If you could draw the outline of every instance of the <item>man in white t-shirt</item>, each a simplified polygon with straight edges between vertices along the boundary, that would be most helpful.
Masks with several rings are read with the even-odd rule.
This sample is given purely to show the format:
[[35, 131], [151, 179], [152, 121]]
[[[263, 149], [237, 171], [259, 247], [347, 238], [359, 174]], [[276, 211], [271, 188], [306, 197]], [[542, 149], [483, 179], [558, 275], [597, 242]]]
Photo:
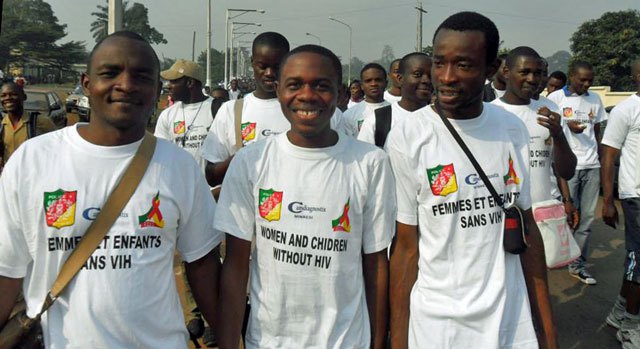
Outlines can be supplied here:
[[362, 87], [365, 97], [364, 101], [351, 107], [344, 113], [343, 117], [346, 128], [346, 134], [357, 137], [363, 122], [369, 115], [373, 116], [375, 109], [382, 107], [390, 104], [383, 98], [387, 83], [387, 74], [384, 68], [380, 65], [376, 63], [369, 63], [362, 68], [360, 75], [362, 83]]
[[383, 97], [387, 102], [392, 103], [400, 101], [401, 97], [401, 92], [400, 87], [401, 87], [399, 67], [400, 63], [400, 59], [396, 59], [391, 62], [389, 68], [388, 77], [391, 84], [391, 88], [384, 91], [384, 95]]
[[[278, 99], [291, 126], [289, 131], [240, 150], [234, 158], [224, 181], [215, 227], [227, 233], [227, 254], [222, 272], [219, 332], [221, 348], [237, 348], [245, 305], [247, 281], [250, 272], [250, 297], [252, 305], [245, 342], [247, 348], [384, 348], [387, 329], [387, 306], [388, 265], [386, 250], [392, 239], [395, 210], [393, 179], [387, 156], [382, 150], [332, 130], [330, 120], [334, 112], [341, 73], [341, 62], [330, 50], [316, 45], [304, 45], [293, 50], [283, 59], [278, 81]], [[251, 240], [255, 238], [255, 250], [251, 251]]]
[[178, 58], [171, 68], [160, 73], [162, 78], [169, 81], [168, 88], [174, 104], [162, 111], [156, 124], [155, 136], [169, 141], [189, 152], [200, 165], [204, 172], [205, 162], [200, 155], [201, 148], [213, 120], [211, 109], [212, 98], [208, 95], [203, 95], [201, 91], [203, 75], [197, 63]]
[[605, 113], [599, 94], [587, 92], [593, 81], [594, 73], [591, 64], [583, 61], [577, 61], [571, 65], [569, 75], [569, 84], [563, 88], [550, 94], [548, 98], [559, 106], [562, 113], [564, 131], [570, 146], [577, 158], [576, 174], [567, 183], [573, 203], [580, 213], [580, 222], [573, 234], [582, 251], [581, 257], [570, 265], [568, 269], [571, 276], [578, 278], [582, 282], [589, 285], [596, 284], [596, 280], [585, 267], [586, 260], [589, 252], [588, 243], [591, 232], [591, 225], [595, 217], [595, 211], [599, 194], [600, 182], [600, 167], [598, 151], [601, 137], [599, 124], [604, 121]]
[[228, 91], [230, 100], [234, 100], [238, 99], [240, 94], [240, 90], [238, 88], [238, 83], [236, 79], [232, 79], [230, 82], [230, 86]]
[[490, 102], [494, 100], [503, 96], [506, 90], [506, 79], [503, 73], [506, 58], [506, 54], [500, 54], [498, 58], [500, 65], [497, 71], [490, 82], [485, 84], [484, 89], [483, 100], [486, 102]]
[[364, 93], [362, 89], [361, 82], [361, 81], [356, 79], [352, 81], [351, 81], [348, 88], [350, 96], [347, 106], [347, 108], [351, 108], [356, 105], [360, 103], [364, 100]]
[[640, 98], [640, 60], [636, 60], [632, 65], [632, 76], [637, 86], [637, 92], [617, 105], [610, 113], [602, 142], [603, 157], [602, 161], [603, 207], [602, 215], [605, 223], [615, 228], [618, 219], [618, 215], [614, 200], [614, 179], [615, 171], [614, 166], [616, 158], [621, 153], [618, 183], [618, 192], [624, 215], [626, 257], [624, 275], [622, 286], [614, 306], [606, 320], [607, 324], [619, 329], [617, 338], [623, 342], [622, 348], [640, 348], [640, 269], [636, 262], [640, 256]]
[[576, 159], [563, 133], [558, 107], [553, 103], [546, 104], [542, 101], [533, 99], [539, 87], [543, 70], [543, 64], [538, 53], [530, 47], [521, 46], [510, 51], [505, 59], [505, 66], [503, 74], [506, 79], [506, 91], [503, 97], [495, 100], [491, 103], [501, 107], [514, 114], [524, 122], [530, 136], [529, 147], [530, 185], [532, 203], [540, 202], [552, 199], [549, 179], [554, 168], [556, 174], [562, 178], [569, 179], [575, 174]]
[[[496, 61], [499, 39], [497, 28], [488, 18], [473, 12], [461, 12], [446, 19], [436, 30], [433, 45], [432, 79], [438, 102], [416, 112], [412, 122], [402, 122], [391, 130], [386, 145], [395, 177], [398, 206], [396, 237], [391, 248], [390, 273], [391, 337], [392, 348], [520, 348], [557, 347], [549, 297], [543, 246], [540, 234], [532, 216], [529, 177], [529, 136], [525, 125], [517, 117], [501, 108], [482, 102], [484, 80], [499, 67]], [[503, 246], [503, 212], [481, 180], [472, 164], [445, 126], [442, 118], [447, 118], [460, 135], [505, 203], [505, 207], [517, 205], [523, 210], [525, 222], [529, 230], [527, 251], [519, 256], [505, 252]], [[531, 314], [536, 317], [539, 332], [536, 338]]]
[[[380, 108], [372, 115], [365, 119], [361, 128], [358, 139], [365, 142], [383, 147], [389, 131], [395, 125], [403, 121], [407, 118], [415, 111], [426, 106], [430, 103], [433, 90], [430, 77], [431, 63], [430, 57], [423, 53], [419, 52], [415, 52], [406, 55], [400, 60], [398, 70], [400, 80], [402, 98], [399, 102], [395, 102], [390, 105]], [[386, 123], [379, 119], [376, 113], [380, 113], [384, 111], [381, 115], [388, 115], [392, 120], [387, 120], [389, 128], [385, 127]], [[380, 130], [376, 127], [379, 122], [383, 126]]]
[[[281, 133], [289, 129], [290, 125], [282, 112], [276, 96], [276, 77], [282, 58], [289, 50], [289, 43], [285, 37], [278, 33], [272, 32], [264, 32], [257, 36], [253, 42], [251, 62], [253, 68], [256, 85], [255, 91], [245, 96], [241, 112], [240, 129], [242, 146], [246, 146], [264, 138]], [[230, 100], [222, 105], [218, 112], [203, 144], [202, 157], [207, 161], [206, 170], [206, 176], [208, 183], [213, 187], [221, 184], [229, 164], [237, 150], [236, 139], [235, 110], [234, 110], [237, 100]]]
[[[146, 131], [146, 126], [160, 92], [159, 61], [151, 46], [140, 35], [130, 32], [115, 32], [99, 42], [91, 52], [87, 73], [82, 75], [82, 85], [93, 109], [90, 124], [79, 124], [35, 138], [25, 143], [9, 161], [0, 181], [0, 329], [4, 325], [21, 286], [27, 303], [27, 315], [33, 317], [39, 312], [46, 296], [62, 265], [102, 208], [106, 199], [137, 150]], [[215, 205], [208, 193], [208, 187], [196, 162], [186, 152], [163, 140], [158, 140], [154, 155], [142, 180], [104, 239], [69, 285], [42, 318], [43, 336], [46, 348], [187, 348], [187, 335], [173, 271], [174, 254], [177, 249], [187, 264], [187, 272], [194, 295], [205, 317], [213, 323], [216, 303], [219, 262], [215, 248], [223, 237], [212, 228]], [[23, 172], [27, 164], [31, 174]]]

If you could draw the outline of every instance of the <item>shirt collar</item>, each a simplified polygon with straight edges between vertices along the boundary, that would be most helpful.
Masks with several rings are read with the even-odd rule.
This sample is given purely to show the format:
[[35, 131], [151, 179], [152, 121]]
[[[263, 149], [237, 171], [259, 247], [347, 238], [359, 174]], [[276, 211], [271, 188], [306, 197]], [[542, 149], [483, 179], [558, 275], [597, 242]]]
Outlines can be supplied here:
[[[568, 87], [570, 86], [566, 85], [561, 89], [563, 90], [566, 97], [575, 96], [581, 96], [579, 95], [571, 92]], [[587, 91], [583, 94], [585, 96], [589, 96], [589, 92]]]

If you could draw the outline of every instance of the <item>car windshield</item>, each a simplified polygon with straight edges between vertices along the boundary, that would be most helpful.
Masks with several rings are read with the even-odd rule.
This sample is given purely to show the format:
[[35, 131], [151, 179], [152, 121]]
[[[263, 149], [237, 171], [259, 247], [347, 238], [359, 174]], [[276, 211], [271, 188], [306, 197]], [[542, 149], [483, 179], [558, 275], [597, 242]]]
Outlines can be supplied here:
[[44, 93], [38, 93], [27, 91], [25, 91], [27, 95], [27, 99], [24, 103], [24, 109], [46, 110], [48, 108], [48, 104], [46, 96]]

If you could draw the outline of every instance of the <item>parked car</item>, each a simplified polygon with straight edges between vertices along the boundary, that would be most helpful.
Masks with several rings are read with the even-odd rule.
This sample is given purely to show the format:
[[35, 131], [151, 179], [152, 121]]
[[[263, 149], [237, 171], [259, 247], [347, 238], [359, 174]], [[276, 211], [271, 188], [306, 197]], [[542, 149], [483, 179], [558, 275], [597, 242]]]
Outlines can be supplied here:
[[59, 128], [66, 126], [67, 122], [67, 117], [65, 109], [63, 109], [63, 103], [56, 93], [49, 89], [43, 89], [29, 88], [24, 90], [27, 96], [24, 106], [25, 111], [30, 112], [39, 112], [41, 115], [49, 117], [54, 123]]
[[88, 97], [87, 97], [83, 95], [78, 101], [77, 108], [77, 112], [80, 120], [79, 121], [83, 122], [87, 122], [90, 120], [90, 116], [91, 110]]
[[77, 110], [78, 106], [78, 102], [80, 98], [84, 97], [82, 86], [78, 84], [74, 89], [73, 91], [69, 92], [65, 102], [66, 110], [68, 112], [72, 112], [73, 110]]

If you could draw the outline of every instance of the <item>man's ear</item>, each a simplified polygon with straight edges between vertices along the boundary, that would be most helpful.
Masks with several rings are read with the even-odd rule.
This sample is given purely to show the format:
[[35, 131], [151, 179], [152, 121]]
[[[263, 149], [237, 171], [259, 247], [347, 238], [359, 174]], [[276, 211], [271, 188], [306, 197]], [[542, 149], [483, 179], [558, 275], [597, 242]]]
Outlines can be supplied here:
[[501, 60], [497, 58], [492, 62], [491, 62], [487, 67], [485, 79], [487, 79], [490, 77], [494, 76], [498, 70], [501, 64]]
[[504, 78], [507, 82], [509, 79], [509, 73], [510, 71], [506, 64], [503, 66], [502, 73]]
[[90, 94], [89, 86], [90, 82], [89, 75], [85, 72], [83, 72], [81, 76], [81, 85], [85, 96], [89, 96]]

